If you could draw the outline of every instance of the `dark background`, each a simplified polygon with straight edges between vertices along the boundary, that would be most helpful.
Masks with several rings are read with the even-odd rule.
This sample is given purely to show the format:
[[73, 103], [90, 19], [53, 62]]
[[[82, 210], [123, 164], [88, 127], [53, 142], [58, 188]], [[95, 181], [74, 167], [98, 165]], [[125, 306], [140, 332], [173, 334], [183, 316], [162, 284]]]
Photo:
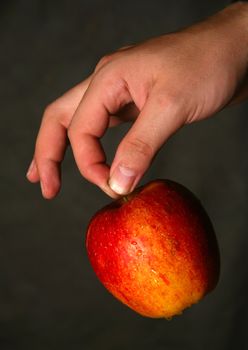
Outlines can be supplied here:
[[[155, 350], [248, 349], [246, 332], [248, 324], [247, 305], [248, 277], [248, 225], [247, 221], [248, 187], [247, 136], [248, 130], [247, 103], [224, 110], [213, 118], [183, 128], [165, 146], [144, 179], [169, 178], [182, 183], [192, 190], [202, 201], [214, 223], [220, 247], [222, 267], [220, 281], [216, 290], [199, 303], [171, 321], [142, 318], [114, 299], [97, 280], [87, 258], [84, 241], [86, 228], [90, 217], [110, 200], [105, 194], [80, 176], [69, 150], [63, 165], [63, 187], [58, 197], [52, 201], [42, 199], [38, 185], [30, 185], [24, 177], [32, 154], [36, 135], [45, 106], [89, 74], [101, 56], [122, 46], [189, 25], [224, 7], [229, 1], [169, 1], [164, 0], [146, 1], [125, 0], [23, 1], [2, 1], [0, 3], [0, 34], [1, 162], [0, 198], [1, 203], [0, 262], [0, 350], [35, 349], [62, 349]], [[127, 129], [127, 125], [108, 131], [103, 141], [110, 161], [113, 156], [115, 148]]]

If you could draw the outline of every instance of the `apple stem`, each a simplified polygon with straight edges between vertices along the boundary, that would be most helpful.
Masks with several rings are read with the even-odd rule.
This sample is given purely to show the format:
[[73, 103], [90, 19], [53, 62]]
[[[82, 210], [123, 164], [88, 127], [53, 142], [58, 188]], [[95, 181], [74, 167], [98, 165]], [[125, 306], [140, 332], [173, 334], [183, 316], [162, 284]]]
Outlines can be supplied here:
[[129, 198], [128, 200], [128, 195], [123, 196], [122, 198], [124, 202], [128, 202]]

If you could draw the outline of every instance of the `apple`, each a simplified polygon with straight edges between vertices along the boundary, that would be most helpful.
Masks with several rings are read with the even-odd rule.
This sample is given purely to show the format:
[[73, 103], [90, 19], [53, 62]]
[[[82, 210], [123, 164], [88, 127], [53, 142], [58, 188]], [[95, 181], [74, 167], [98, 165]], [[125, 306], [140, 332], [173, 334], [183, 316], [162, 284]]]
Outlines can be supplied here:
[[185, 187], [175, 182], [168, 180], [155, 180], [139, 188], [132, 193], [116, 200], [97, 212], [90, 221], [87, 232], [86, 241], [87, 254], [94, 270], [99, 279], [108, 290], [123, 303], [141, 315], [154, 318], [168, 318], [181, 313], [186, 308], [197, 302], [216, 286], [219, 276], [220, 263], [218, 246], [213, 227], [208, 216], [197, 198]]

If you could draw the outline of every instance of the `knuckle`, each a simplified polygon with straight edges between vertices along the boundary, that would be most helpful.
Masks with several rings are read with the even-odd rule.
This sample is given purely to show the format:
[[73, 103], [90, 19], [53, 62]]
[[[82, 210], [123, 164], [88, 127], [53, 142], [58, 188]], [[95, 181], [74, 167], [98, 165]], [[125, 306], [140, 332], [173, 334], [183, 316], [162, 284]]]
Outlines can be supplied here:
[[135, 139], [129, 140], [127, 141], [126, 146], [130, 153], [131, 152], [137, 154], [145, 158], [150, 158], [154, 155], [154, 151], [153, 147], [146, 142], [138, 138], [133, 138]]
[[90, 181], [91, 179], [92, 172], [90, 171], [90, 167], [86, 164], [82, 163], [80, 166], [80, 170], [79, 168], [81, 174], [86, 180]]
[[96, 66], [95, 71], [96, 72], [107, 64], [112, 61], [113, 57], [113, 54], [108, 54], [106, 55], [101, 58]]
[[42, 117], [43, 122], [49, 122], [52, 120], [66, 128], [67, 128], [71, 120], [72, 115], [69, 104], [65, 103], [62, 98], [58, 98], [58, 99], [49, 104], [45, 109], [43, 115], [43, 119]]
[[165, 104], [169, 106], [177, 106], [179, 104], [180, 100], [180, 94], [177, 92], [167, 92], [165, 95]]
[[127, 50], [133, 46], [131, 45], [127, 45], [120, 47], [118, 50], [118, 52]]
[[162, 92], [157, 94], [157, 102], [158, 106], [162, 109], [164, 109], [168, 107], [177, 106], [180, 101], [180, 97], [178, 96], [179, 94], [175, 92], [164, 91]]
[[60, 98], [59, 98], [47, 106], [44, 111], [42, 121], [44, 123], [49, 123], [52, 121], [63, 126], [65, 128], [67, 128], [71, 121], [73, 114], [71, 111], [71, 108], [69, 104], [63, 103], [62, 99]]
[[104, 65], [111, 61], [113, 56], [112, 54], [108, 54], [104, 56], [103, 56], [100, 61], [102, 65]]
[[55, 108], [54, 103], [50, 103], [52, 104], [47, 105], [44, 111], [43, 118], [46, 119], [50, 119], [53, 115], [54, 117], [55, 112]]
[[175, 91], [164, 91], [163, 89], [163, 91], [156, 94], [155, 97], [155, 102], [161, 112], [162, 111], [169, 113], [171, 115], [180, 115], [184, 113], [185, 106], [184, 101], [185, 100], [184, 95], [181, 91], [173, 90]]

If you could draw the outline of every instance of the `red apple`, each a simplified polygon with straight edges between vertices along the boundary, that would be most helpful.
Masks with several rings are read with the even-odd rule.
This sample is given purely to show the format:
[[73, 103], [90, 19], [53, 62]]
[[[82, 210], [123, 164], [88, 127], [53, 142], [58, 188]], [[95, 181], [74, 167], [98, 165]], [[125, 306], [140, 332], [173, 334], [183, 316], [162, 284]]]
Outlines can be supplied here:
[[180, 313], [187, 307], [199, 301], [202, 297], [216, 286], [219, 275], [219, 252], [216, 237], [210, 220], [197, 198], [187, 189], [180, 184], [167, 180], [155, 180], [139, 188], [129, 195], [116, 200], [95, 214], [91, 220], [87, 232], [86, 245], [89, 258], [95, 272], [99, 279], [108, 290], [123, 303], [142, 315], [155, 318], [163, 317], [168, 318]]

